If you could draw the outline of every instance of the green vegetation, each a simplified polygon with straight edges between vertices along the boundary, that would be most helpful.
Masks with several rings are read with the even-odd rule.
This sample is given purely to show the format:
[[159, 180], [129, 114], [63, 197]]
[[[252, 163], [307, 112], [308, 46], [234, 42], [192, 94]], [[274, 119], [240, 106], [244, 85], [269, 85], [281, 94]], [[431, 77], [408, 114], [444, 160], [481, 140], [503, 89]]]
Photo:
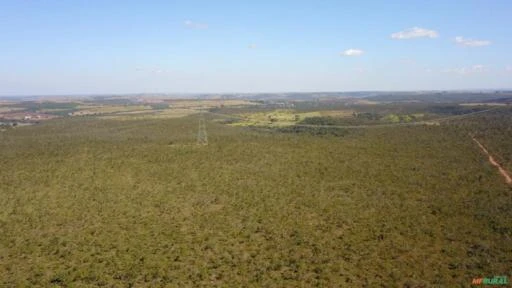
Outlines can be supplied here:
[[320, 116], [320, 112], [306, 112], [300, 113], [296, 111], [292, 110], [279, 109], [273, 110], [262, 109], [262, 110], [257, 112], [240, 114], [235, 114], [239, 120], [231, 124], [234, 126], [288, 126], [293, 125], [301, 119], [306, 119], [310, 117]]
[[[300, 134], [305, 133], [312, 135], [319, 136], [331, 135], [332, 136], [345, 136], [349, 133], [349, 129], [342, 129], [333, 127], [333, 128], [324, 126], [318, 127], [293, 126], [288, 126], [284, 127], [281, 127], [276, 130], [282, 133], [296, 133]], [[354, 134], [354, 131], [350, 132]]]
[[50, 102], [47, 101], [43, 102], [28, 102], [22, 105], [22, 107], [25, 107], [30, 110], [51, 109], [63, 109], [70, 110], [75, 109], [78, 105], [78, 103], [68, 102]]
[[427, 110], [428, 112], [437, 114], [442, 115], [461, 115], [465, 114], [472, 113], [488, 109], [490, 108], [483, 106], [473, 106], [451, 105], [432, 105], [434, 106], [430, 106]]
[[490, 153], [510, 172], [512, 172], [512, 107], [504, 107], [476, 115], [472, 117], [464, 119], [451, 121], [451, 124], [468, 133], [473, 135], [486, 146]]
[[[466, 287], [475, 276], [507, 275], [512, 259], [512, 191], [467, 135], [471, 130], [494, 151], [510, 156], [510, 109], [500, 109], [488, 114], [455, 120], [439, 126], [402, 126], [352, 130], [293, 126], [270, 129], [231, 126], [220, 123], [227, 117], [207, 113], [208, 146], [195, 145], [198, 115], [169, 119], [147, 119], [127, 118], [121, 121], [84, 116], [50, 120], [38, 125], [10, 129], [0, 133], [0, 286], [15, 287], [313, 287]], [[336, 123], [357, 117], [306, 118], [300, 123]], [[219, 114], [236, 114], [236, 108], [216, 109]], [[403, 110], [400, 115], [413, 115], [418, 110]]]
[[52, 102], [48, 101], [38, 102], [26, 101], [28, 102], [22, 102], [18, 104], [12, 106], [23, 110], [29, 112], [34, 112], [45, 111], [45, 113], [57, 115], [66, 115], [77, 110], [78, 103], [70, 102]]
[[157, 110], [163, 110], [169, 108], [169, 104], [163, 103], [155, 103], [150, 105], [152, 109]]

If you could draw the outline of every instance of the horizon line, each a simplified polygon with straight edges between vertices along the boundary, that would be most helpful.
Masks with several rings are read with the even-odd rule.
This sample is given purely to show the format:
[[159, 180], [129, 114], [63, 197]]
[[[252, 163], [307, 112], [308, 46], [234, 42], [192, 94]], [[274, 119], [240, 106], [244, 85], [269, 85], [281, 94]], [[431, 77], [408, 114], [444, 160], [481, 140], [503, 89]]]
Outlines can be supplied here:
[[243, 95], [274, 94], [300, 94], [323, 93], [398, 93], [396, 92], [402, 93], [433, 92], [488, 92], [512, 92], [512, 88], [483, 88], [479, 89], [432, 89], [404, 90], [350, 90], [328, 91], [314, 90], [316, 91], [288, 91], [268, 92], [264, 91], [258, 92], [137, 92], [115, 93], [67, 93], [45, 94], [14, 94], [10, 95], [6, 94], [0, 94], [0, 98], [40, 97], [83, 97], [106, 96], [146, 96], [150, 95], [155, 96], [159, 95], [163, 96], [184, 95], [192, 96], [207, 95], [236, 95], [234, 94]]

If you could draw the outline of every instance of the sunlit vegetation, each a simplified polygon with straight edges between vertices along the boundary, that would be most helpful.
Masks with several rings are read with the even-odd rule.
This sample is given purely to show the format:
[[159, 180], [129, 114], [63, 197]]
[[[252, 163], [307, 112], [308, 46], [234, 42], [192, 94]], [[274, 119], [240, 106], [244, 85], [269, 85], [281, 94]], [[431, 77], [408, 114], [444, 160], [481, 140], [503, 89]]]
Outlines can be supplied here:
[[[126, 118], [122, 121], [87, 116], [56, 119], [32, 126], [8, 129], [0, 134], [0, 286], [11, 287], [331, 287], [465, 287], [477, 276], [508, 275], [512, 258], [512, 191], [467, 135], [470, 130], [502, 157], [510, 157], [510, 108], [434, 126], [403, 126], [348, 130], [344, 129], [288, 126], [276, 129], [229, 126], [222, 123], [235, 108], [216, 109], [219, 114], [206, 114], [209, 146], [195, 145], [199, 115], [191, 115], [178, 118], [148, 119]], [[399, 113], [410, 115], [421, 112], [410, 109]], [[336, 122], [344, 117], [331, 117]]]
[[302, 119], [306, 119], [310, 117], [318, 117], [321, 115], [320, 112], [308, 112], [300, 113], [296, 111], [289, 109], [275, 109], [277, 110], [264, 111], [253, 113], [239, 114], [235, 114], [238, 118], [239, 121], [232, 123], [233, 126], [266, 126], [270, 125], [275, 126], [287, 126], [294, 125]]

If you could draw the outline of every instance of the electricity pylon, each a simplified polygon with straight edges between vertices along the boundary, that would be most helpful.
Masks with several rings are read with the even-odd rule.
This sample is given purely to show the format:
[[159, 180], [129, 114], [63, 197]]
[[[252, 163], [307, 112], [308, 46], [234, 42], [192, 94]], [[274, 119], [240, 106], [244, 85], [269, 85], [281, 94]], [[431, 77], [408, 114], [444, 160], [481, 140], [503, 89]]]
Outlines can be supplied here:
[[199, 122], [199, 126], [197, 140], [197, 144], [202, 145], [208, 145], [208, 140], [205, 121], [204, 117], [203, 110], [201, 110]]

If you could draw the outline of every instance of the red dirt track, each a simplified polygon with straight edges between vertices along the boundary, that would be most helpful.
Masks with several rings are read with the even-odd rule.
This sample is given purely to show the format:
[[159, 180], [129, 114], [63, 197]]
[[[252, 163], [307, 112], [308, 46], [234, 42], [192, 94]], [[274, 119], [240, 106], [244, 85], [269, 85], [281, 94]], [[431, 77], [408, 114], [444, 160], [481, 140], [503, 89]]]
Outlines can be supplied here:
[[512, 178], [508, 172], [499, 164], [482, 144], [473, 136], [471, 136], [472, 140], [476, 142], [483, 152], [489, 157], [489, 161], [493, 166], [497, 167], [501, 175], [505, 178], [505, 182], [510, 185], [512, 185]]

